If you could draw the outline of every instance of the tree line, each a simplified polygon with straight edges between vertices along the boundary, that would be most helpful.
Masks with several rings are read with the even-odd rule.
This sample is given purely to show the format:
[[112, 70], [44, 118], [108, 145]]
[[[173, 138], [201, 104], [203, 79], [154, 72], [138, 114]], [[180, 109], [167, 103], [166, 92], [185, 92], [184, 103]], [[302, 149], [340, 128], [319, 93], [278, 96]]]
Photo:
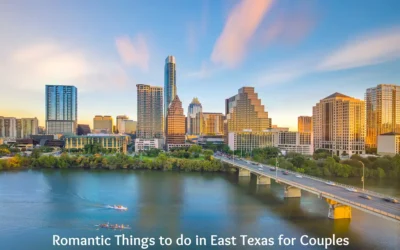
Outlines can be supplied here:
[[[17, 154], [7, 159], [0, 159], [0, 170], [27, 168], [35, 169], [48, 168], [64, 169], [69, 168], [100, 169], [140, 169], [163, 170], [194, 171], [216, 172], [225, 171], [229, 168], [219, 161], [213, 158], [213, 151], [209, 150], [203, 150], [196, 145], [186, 149], [182, 149], [168, 153], [156, 149], [142, 153], [149, 157], [142, 157], [142, 155], [131, 156], [123, 154], [102, 154], [98, 153], [89, 155], [83, 154], [71, 154], [64, 152], [58, 157], [51, 155], [43, 155], [39, 149], [34, 149], [29, 157]], [[190, 155], [186, 158], [186, 153]]]

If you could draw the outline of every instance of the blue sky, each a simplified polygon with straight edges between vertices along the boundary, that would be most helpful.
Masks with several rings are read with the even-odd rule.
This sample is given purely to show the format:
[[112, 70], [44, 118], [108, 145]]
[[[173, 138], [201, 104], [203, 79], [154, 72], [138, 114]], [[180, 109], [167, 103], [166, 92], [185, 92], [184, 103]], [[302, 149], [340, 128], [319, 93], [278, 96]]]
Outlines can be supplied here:
[[92, 124], [93, 115], [115, 115], [125, 114], [136, 120], [136, 83], [163, 86], [164, 59], [169, 55], [175, 55], [177, 63], [177, 89], [185, 110], [193, 97], [198, 97], [206, 112], [224, 112], [224, 99], [234, 95], [241, 86], [254, 86], [275, 125], [289, 127], [295, 131], [298, 115], [311, 115], [313, 104], [336, 91], [362, 99], [367, 88], [383, 83], [400, 84], [400, 1], [393, 0], [326, 0], [322, 1], [308, 0], [299, 1], [283, 0], [209, 0], [87, 1], [1, 1], [0, 6], [0, 93], [0, 116], [35, 117], [44, 125], [44, 84], [65, 84], [78, 86], [79, 97], [78, 122]]

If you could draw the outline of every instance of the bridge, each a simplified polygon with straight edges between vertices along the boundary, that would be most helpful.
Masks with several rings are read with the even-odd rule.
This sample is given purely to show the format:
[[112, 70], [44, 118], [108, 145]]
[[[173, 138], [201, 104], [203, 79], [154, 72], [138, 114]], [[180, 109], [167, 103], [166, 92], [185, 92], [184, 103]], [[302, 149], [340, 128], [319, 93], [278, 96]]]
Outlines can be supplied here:
[[[286, 173], [279, 171], [273, 166], [269, 166], [237, 158], [231, 159], [221, 156], [215, 155], [214, 157], [238, 169], [239, 177], [248, 177], [252, 174], [257, 176], [257, 185], [267, 185], [271, 184], [271, 179], [283, 185], [285, 198], [300, 198], [302, 190], [312, 193], [325, 200], [329, 205], [328, 217], [332, 219], [351, 219], [351, 209], [353, 208], [400, 223], [400, 203], [391, 203], [383, 200], [389, 196], [367, 190], [360, 190], [359, 188], [338, 183], [332, 184], [327, 180], [283, 169]], [[362, 194], [368, 195], [371, 199], [364, 199], [359, 196]], [[353, 189], [358, 191], [349, 191]]]

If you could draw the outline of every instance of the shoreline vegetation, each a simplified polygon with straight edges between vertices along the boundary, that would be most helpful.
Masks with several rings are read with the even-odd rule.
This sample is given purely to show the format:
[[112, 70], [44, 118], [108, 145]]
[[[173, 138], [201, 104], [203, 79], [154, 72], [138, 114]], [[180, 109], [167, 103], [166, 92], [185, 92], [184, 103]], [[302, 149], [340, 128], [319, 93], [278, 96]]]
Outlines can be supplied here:
[[[83, 150], [71, 153], [65, 151], [56, 156], [50, 154], [48, 149], [34, 149], [29, 156], [24, 156], [18, 153], [5, 159], [0, 158], [0, 170], [35, 169], [106, 169], [110, 170], [119, 169], [145, 169], [152, 170], [210, 172], [221, 172], [232, 171], [228, 164], [223, 163], [213, 157], [215, 151], [220, 151], [229, 155], [233, 155], [264, 164], [274, 166], [277, 162], [279, 168], [285, 169], [318, 177], [342, 177], [347, 178], [356, 177], [361, 178], [363, 174], [363, 163], [365, 178], [372, 179], [389, 179], [400, 180], [400, 155], [393, 156], [375, 157], [370, 156], [366, 158], [357, 155], [353, 155], [347, 159], [341, 159], [323, 150], [318, 150], [311, 156], [307, 156], [290, 152], [283, 156], [278, 148], [268, 147], [255, 149], [251, 152], [232, 151], [225, 145], [216, 146], [211, 144], [203, 148], [197, 144], [185, 149], [179, 148], [173, 149], [169, 152], [164, 152], [158, 149], [152, 149], [137, 155], [128, 155], [111, 152], [107, 152], [97, 145], [88, 145]], [[4, 153], [8, 150], [5, 146], [1, 144], [0, 148]]]

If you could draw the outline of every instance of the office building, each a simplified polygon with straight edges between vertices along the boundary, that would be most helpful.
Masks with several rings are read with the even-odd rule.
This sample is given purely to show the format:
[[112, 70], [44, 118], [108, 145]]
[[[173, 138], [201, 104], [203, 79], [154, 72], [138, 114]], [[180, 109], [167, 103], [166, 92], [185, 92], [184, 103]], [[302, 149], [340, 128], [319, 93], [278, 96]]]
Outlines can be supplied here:
[[137, 123], [136, 121], [130, 120], [124, 120], [122, 121], [121, 132], [123, 134], [134, 134], [136, 133]]
[[152, 149], [160, 149], [162, 148], [160, 139], [155, 139], [157, 138], [151, 139], [145, 139], [137, 138], [139, 139], [135, 139], [135, 152], [139, 152], [146, 151]]
[[304, 132], [311, 133], [312, 131], [312, 117], [310, 116], [299, 116], [298, 119], [298, 132]]
[[267, 131], [259, 132], [246, 131], [240, 132], [230, 132], [229, 134], [228, 145], [231, 150], [241, 151], [241, 153], [249, 153], [253, 150], [257, 148], [272, 147], [276, 147], [280, 149], [283, 154], [290, 152], [298, 153], [305, 155], [312, 155], [313, 153], [312, 134], [303, 132], [275, 131]]
[[382, 156], [395, 156], [396, 154], [400, 154], [400, 134], [391, 132], [390, 133], [386, 133], [384, 134], [378, 135], [377, 144], [377, 153]]
[[366, 109], [366, 147], [372, 149], [377, 149], [377, 139], [379, 135], [389, 133], [400, 133], [400, 86], [385, 84], [381, 84], [376, 87], [368, 88], [365, 95]]
[[234, 151], [239, 150], [244, 153], [249, 152], [256, 148], [273, 147], [276, 141], [277, 133], [275, 132], [259, 132], [245, 131], [240, 132], [229, 132], [228, 137], [228, 145], [230, 149]]
[[187, 128], [186, 131], [188, 135], [199, 135], [201, 132], [201, 130], [202, 106], [198, 99], [199, 98], [193, 98], [192, 102], [190, 103], [188, 107], [187, 120], [186, 124]]
[[185, 144], [185, 119], [184, 111], [182, 107], [182, 103], [177, 95], [171, 103], [169, 107], [166, 119], [166, 143], [168, 148], [170, 144]]
[[306, 155], [312, 155], [314, 151], [313, 148], [312, 133], [310, 132], [296, 132], [286, 131], [284, 132], [280, 131], [282, 132], [277, 132], [277, 137], [276, 135], [275, 140], [274, 147], [278, 147], [281, 150], [282, 154], [286, 154], [288, 152], [292, 152], [301, 154]]
[[47, 134], [76, 134], [77, 118], [77, 88], [73, 86], [51, 85], [46, 85], [46, 124]]
[[17, 138], [17, 119], [14, 117], [4, 117], [0, 116], [0, 138], [13, 139]]
[[84, 136], [68, 135], [64, 136], [64, 145], [65, 149], [84, 149], [85, 145], [100, 144], [102, 148], [109, 150], [114, 150], [120, 153], [127, 153], [127, 146], [129, 141], [129, 137], [124, 135], [106, 134], [89, 134]]
[[165, 59], [164, 78], [164, 119], [167, 115], [169, 106], [177, 94], [176, 79], [176, 64], [175, 57], [173, 56], [169, 56]]
[[106, 116], [96, 115], [93, 119], [93, 133], [99, 134], [97, 133], [109, 134], [113, 133], [113, 118], [110, 116]]
[[16, 138], [27, 139], [25, 138], [30, 138], [31, 135], [37, 135], [38, 133], [38, 119], [36, 118], [22, 118], [16, 120], [16, 134], [17, 132]]
[[223, 135], [224, 133], [224, 115], [221, 113], [217, 113], [203, 112], [202, 115], [202, 127], [201, 134], [204, 135]]
[[340, 156], [340, 155], [365, 154], [365, 102], [339, 93], [335, 93], [323, 99], [313, 107], [313, 130], [314, 150], [321, 149], [327, 150], [333, 154]]
[[205, 145], [210, 144], [217, 145], [224, 144], [224, 136], [222, 135], [200, 135], [197, 139], [197, 144], [201, 145]]
[[151, 85], [138, 84], [137, 87], [137, 127], [136, 138], [148, 139], [157, 138], [163, 139], [163, 88], [161, 87], [149, 86]]
[[265, 111], [264, 105], [262, 105], [260, 100], [255, 92], [253, 87], [242, 87], [238, 92], [238, 94], [230, 98], [226, 99], [225, 105], [226, 121], [226, 125], [225, 133], [227, 137], [230, 132], [241, 132], [246, 130], [250, 130], [253, 132], [261, 132], [271, 127], [271, 120], [268, 116], [268, 112]]
[[116, 117], [116, 125], [117, 131], [115, 132], [120, 133], [122, 134], [125, 133], [124, 125], [125, 125], [123, 121], [125, 120], [129, 120], [129, 117], [125, 115], [120, 115]]
[[91, 133], [91, 130], [89, 125], [87, 124], [78, 124], [77, 127], [77, 135], [86, 135]]

